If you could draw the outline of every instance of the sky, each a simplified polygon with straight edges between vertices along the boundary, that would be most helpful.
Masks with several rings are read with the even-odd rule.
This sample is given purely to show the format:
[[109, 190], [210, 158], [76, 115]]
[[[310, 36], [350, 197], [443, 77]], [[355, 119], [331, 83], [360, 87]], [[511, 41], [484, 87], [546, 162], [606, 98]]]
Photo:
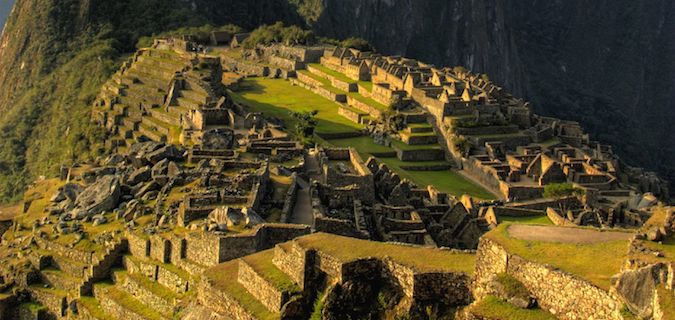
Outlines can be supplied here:
[[12, 4], [14, 3], [14, 0], [0, 0], [0, 29], [4, 28], [5, 21], [10, 12], [12, 8]]

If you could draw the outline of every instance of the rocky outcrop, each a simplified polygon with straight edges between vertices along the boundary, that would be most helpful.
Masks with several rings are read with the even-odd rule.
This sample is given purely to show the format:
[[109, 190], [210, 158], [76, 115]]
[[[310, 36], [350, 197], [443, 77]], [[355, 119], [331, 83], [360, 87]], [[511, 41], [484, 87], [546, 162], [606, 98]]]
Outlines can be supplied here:
[[121, 194], [121, 189], [119, 179], [117, 176], [111, 175], [107, 175], [100, 178], [93, 184], [87, 187], [77, 198], [74, 211], [75, 211], [77, 218], [94, 215], [103, 212], [110, 211], [118, 206]]

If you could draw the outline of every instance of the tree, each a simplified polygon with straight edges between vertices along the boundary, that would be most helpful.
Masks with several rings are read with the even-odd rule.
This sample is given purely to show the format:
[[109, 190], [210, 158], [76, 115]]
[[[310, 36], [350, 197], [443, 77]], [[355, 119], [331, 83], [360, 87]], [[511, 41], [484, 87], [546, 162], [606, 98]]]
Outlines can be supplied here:
[[372, 51], [372, 47], [369, 43], [369, 42], [361, 38], [358, 38], [352, 37], [341, 41], [340, 46], [347, 48], [350, 48], [355, 49], [361, 51]]
[[549, 184], [544, 187], [544, 197], [549, 198], [553, 198], [558, 199], [569, 196], [581, 196], [585, 194], [585, 190], [578, 188], [574, 187], [571, 183], [552, 183], [554, 184]]
[[295, 133], [296, 137], [303, 139], [309, 138], [313, 135], [318, 122], [315, 117], [318, 113], [317, 109], [309, 112], [292, 112], [292, 117], [296, 120], [295, 129]]

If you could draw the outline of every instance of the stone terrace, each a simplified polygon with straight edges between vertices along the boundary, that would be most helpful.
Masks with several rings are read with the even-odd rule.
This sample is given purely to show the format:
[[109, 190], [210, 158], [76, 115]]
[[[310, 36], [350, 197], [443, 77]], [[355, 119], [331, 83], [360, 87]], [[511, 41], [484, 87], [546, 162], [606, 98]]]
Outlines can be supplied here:
[[[473, 266], [473, 254], [437, 249], [429, 249], [371, 242], [322, 233], [317, 233], [275, 246], [275, 250], [263, 252], [219, 265], [206, 271], [206, 276], [200, 284], [199, 303], [221, 316], [236, 319], [274, 319], [298, 315], [291, 312], [297, 308], [290, 307], [306, 296], [311, 296], [321, 273], [329, 285], [339, 284], [360, 277], [359, 272], [383, 272], [401, 286], [404, 294], [400, 304], [403, 310], [412, 307], [416, 302], [431, 298], [443, 300], [450, 305], [467, 304], [469, 297], [469, 279]], [[424, 262], [418, 259], [424, 255]]]

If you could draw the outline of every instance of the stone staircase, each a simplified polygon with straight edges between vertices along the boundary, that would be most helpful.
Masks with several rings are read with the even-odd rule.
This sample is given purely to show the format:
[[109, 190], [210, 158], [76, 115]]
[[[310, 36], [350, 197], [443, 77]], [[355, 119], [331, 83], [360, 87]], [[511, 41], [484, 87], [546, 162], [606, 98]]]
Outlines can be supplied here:
[[239, 319], [276, 319], [285, 318], [289, 314], [281, 314], [294, 309], [293, 306], [303, 298], [303, 287], [284, 270], [284, 266], [280, 265], [278, 261], [287, 261], [286, 256], [280, 259], [279, 255], [285, 255], [290, 243], [278, 244], [275, 248], [221, 264], [205, 272], [209, 280], [202, 280], [198, 293], [198, 299], [200, 303], [226, 318]]
[[[189, 58], [169, 50], [147, 49], [139, 52], [131, 59], [128, 66], [113, 76], [104, 86], [99, 96], [103, 101], [98, 103], [96, 112], [102, 115], [98, 117], [106, 122], [106, 127], [114, 135], [108, 140], [109, 147], [127, 147], [136, 141], [149, 140], [164, 142], [179, 143], [182, 127], [183, 116], [192, 110], [200, 108], [206, 104], [213, 90], [206, 88], [200, 83], [198, 75], [192, 75], [191, 67], [192, 63]], [[177, 81], [181, 81], [184, 86], [176, 86]]]
[[35, 257], [34, 261], [38, 271], [35, 278], [29, 282], [28, 293], [32, 301], [44, 307], [49, 315], [53, 317], [65, 317], [69, 312], [69, 305], [78, 299], [83, 291], [86, 291], [87, 283], [92, 279], [104, 277], [107, 273], [109, 266], [117, 261], [120, 253], [126, 249], [126, 242], [116, 243], [112, 248], [105, 250], [99, 254], [81, 251], [45, 240], [40, 240], [38, 244], [40, 249], [33, 253]]
[[141, 258], [126, 254], [122, 259], [121, 267], [113, 269], [110, 273], [110, 279], [93, 283], [91, 292], [92, 296], [83, 296], [77, 301], [81, 318], [91, 317], [96, 319], [173, 319], [180, 310], [179, 305], [182, 299], [189, 295], [190, 284], [193, 278], [190, 274], [174, 265], [164, 263], [148, 258]]

